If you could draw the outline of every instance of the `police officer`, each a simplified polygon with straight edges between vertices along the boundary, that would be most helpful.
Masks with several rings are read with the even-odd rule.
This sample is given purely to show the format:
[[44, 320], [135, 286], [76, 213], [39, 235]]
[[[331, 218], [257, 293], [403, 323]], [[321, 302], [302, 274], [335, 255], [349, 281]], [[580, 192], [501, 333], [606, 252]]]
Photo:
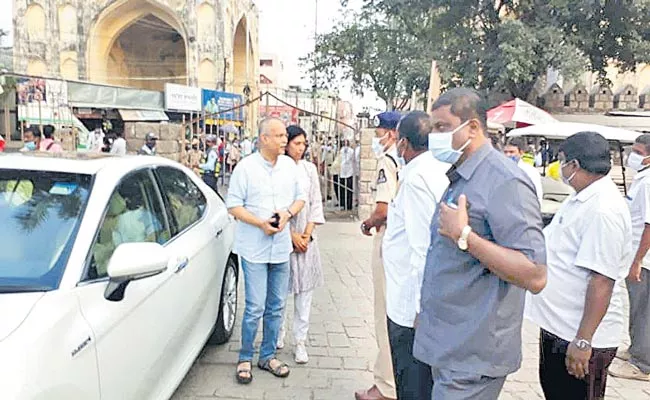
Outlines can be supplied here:
[[149, 155], [156, 156], [156, 146], [158, 138], [153, 132], [146, 134], [145, 143], [136, 154], [141, 155]]
[[376, 207], [370, 217], [362, 223], [361, 230], [364, 235], [371, 236], [371, 229], [375, 228], [376, 233], [374, 238], [372, 258], [372, 268], [374, 291], [374, 315], [376, 335], [376, 339], [379, 350], [373, 370], [374, 376], [374, 384], [370, 389], [356, 392], [354, 397], [358, 400], [370, 400], [395, 399], [396, 395], [390, 349], [388, 338], [387, 327], [385, 288], [385, 274], [381, 254], [381, 248], [387, 216], [388, 206], [397, 193], [397, 186], [399, 165], [396, 147], [397, 133], [396, 129], [401, 116], [398, 112], [385, 112], [376, 116], [374, 121], [376, 126], [375, 133], [372, 143], [372, 149], [378, 159], [376, 173], [375, 198]]
[[215, 175], [217, 168], [218, 157], [217, 144], [217, 137], [214, 135], [207, 135], [205, 140], [207, 148], [207, 159], [205, 163], [199, 165], [199, 169], [203, 170], [203, 181], [214, 190], [218, 192], [217, 185], [217, 179]]

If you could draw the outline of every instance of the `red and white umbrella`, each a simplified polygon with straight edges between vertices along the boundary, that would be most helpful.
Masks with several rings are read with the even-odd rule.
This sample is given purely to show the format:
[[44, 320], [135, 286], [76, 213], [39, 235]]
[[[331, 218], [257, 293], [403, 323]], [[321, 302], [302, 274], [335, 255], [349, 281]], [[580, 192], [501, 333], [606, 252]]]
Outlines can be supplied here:
[[488, 122], [512, 125], [513, 122], [518, 127], [548, 123], [558, 122], [555, 118], [545, 111], [526, 102], [520, 99], [516, 98], [488, 111]]

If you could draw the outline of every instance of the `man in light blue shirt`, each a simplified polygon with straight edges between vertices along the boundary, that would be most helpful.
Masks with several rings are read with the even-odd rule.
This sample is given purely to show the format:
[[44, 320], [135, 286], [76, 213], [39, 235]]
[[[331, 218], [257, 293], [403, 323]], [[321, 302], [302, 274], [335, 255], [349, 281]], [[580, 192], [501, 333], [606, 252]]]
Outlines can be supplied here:
[[289, 276], [289, 262], [292, 246], [290, 231], [287, 225], [290, 219], [301, 211], [307, 196], [299, 182], [297, 164], [284, 154], [287, 141], [287, 133], [283, 121], [270, 117], [260, 123], [259, 151], [241, 161], [231, 177], [226, 203], [230, 213], [238, 220], [234, 248], [234, 252], [241, 257], [244, 274], [246, 303], [242, 325], [242, 343], [236, 377], [239, 383], [246, 384], [252, 381], [252, 362], [254, 351], [254, 342], [260, 319], [263, 315], [263, 340], [261, 345], [258, 366], [278, 377], [285, 377], [290, 374], [287, 365], [275, 358], [277, 340], [281, 324], [285, 300], [288, 292]]

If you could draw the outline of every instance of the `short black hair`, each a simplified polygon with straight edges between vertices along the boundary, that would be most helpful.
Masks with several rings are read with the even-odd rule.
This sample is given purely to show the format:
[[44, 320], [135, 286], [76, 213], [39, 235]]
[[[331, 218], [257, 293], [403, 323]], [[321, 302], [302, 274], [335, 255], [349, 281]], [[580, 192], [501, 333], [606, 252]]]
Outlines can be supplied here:
[[415, 151], [426, 150], [428, 149], [428, 135], [432, 132], [433, 128], [431, 117], [426, 113], [422, 111], [412, 111], [405, 115], [400, 121], [398, 125], [399, 138], [405, 138], [411, 145]]
[[450, 110], [453, 115], [461, 119], [461, 123], [473, 119], [477, 119], [482, 127], [486, 136], [488, 135], [487, 130], [487, 102], [484, 96], [475, 90], [470, 88], [454, 88], [444, 92], [432, 105], [431, 112], [446, 106], [450, 106]]
[[41, 136], [41, 132], [39, 127], [35, 125], [31, 125], [33, 126], [27, 127], [28, 128], [24, 129], [24, 132], [32, 132], [33, 136], [40, 138]]
[[646, 153], [650, 156], [650, 134], [642, 134], [636, 138], [635, 143], [644, 145]]
[[53, 126], [48, 124], [43, 127], [43, 136], [48, 139], [52, 138], [53, 135], [55, 131], [55, 127]]
[[596, 175], [606, 175], [610, 172], [611, 166], [611, 161], [610, 146], [607, 140], [603, 136], [596, 132], [584, 131], [575, 134], [567, 138], [559, 147], [559, 152], [563, 153], [565, 157], [565, 162], [577, 160], [581, 169]]
[[517, 147], [520, 151], [525, 152], [527, 149], [527, 144], [526, 140], [522, 137], [516, 137], [512, 138], [509, 138], [506, 143], [506, 146], [510, 146]]

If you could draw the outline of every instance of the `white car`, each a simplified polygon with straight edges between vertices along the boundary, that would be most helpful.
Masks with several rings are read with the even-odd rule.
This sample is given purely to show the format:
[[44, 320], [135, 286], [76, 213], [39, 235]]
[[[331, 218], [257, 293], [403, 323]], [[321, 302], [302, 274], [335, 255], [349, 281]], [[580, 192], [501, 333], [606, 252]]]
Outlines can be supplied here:
[[157, 157], [121, 157], [78, 155], [53, 155], [34, 153], [0, 155], [0, 399], [60, 399], [157, 400], [171, 397], [205, 344], [226, 342], [232, 333], [236, 315], [239, 260], [232, 252], [234, 222], [221, 198], [188, 169], [175, 162]]

